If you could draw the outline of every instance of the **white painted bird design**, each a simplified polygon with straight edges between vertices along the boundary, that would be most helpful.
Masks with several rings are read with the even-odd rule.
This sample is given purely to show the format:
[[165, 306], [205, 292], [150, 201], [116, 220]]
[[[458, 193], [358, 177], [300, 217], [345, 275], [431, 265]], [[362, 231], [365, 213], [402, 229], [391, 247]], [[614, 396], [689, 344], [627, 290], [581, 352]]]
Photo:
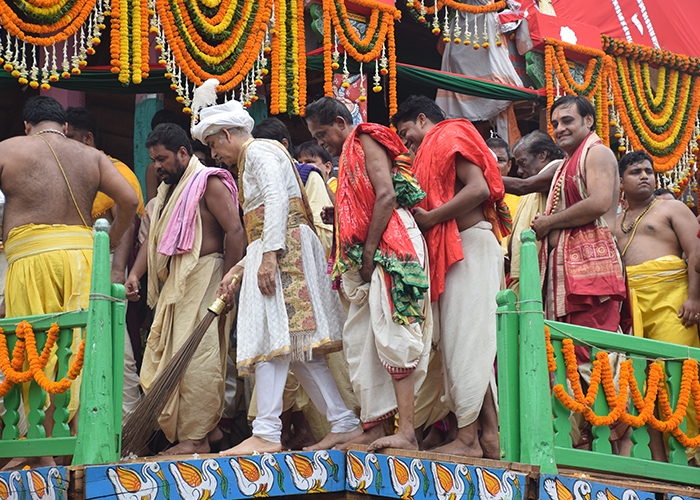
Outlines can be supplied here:
[[545, 478], [543, 484], [544, 488], [551, 500], [590, 500], [592, 489], [590, 483], [582, 480], [576, 480], [573, 485], [573, 493], [567, 489], [558, 478]]
[[238, 488], [243, 495], [255, 497], [267, 497], [275, 482], [275, 474], [278, 486], [283, 493], [284, 487], [283, 475], [275, 457], [271, 454], [265, 452], [260, 459], [260, 465], [253, 460], [245, 457], [241, 457], [231, 458], [229, 462], [236, 476]]
[[[604, 492], [600, 489], [596, 494], [596, 500], [620, 500], [610, 492], [610, 491], [607, 487]], [[639, 500], [638, 494], [635, 490], [629, 489], [625, 489], [621, 497], [621, 500]]]
[[353, 452], [346, 452], [346, 479], [349, 486], [354, 490], [368, 495], [367, 489], [373, 482], [375, 476], [373, 468], [376, 469], [376, 476], [375, 489], [378, 495], [381, 485], [382, 479], [381, 472], [376, 455], [371, 453], [366, 453], [364, 460], [364, 464]]
[[438, 500], [460, 500], [465, 492], [465, 484], [459, 474], [463, 475], [471, 486], [471, 476], [468, 467], [462, 463], [455, 466], [455, 474], [453, 475], [450, 469], [438, 462], [431, 462], [431, 469], [436, 495]]
[[508, 481], [511, 480], [516, 489], [520, 490], [518, 476], [510, 471], [505, 471], [501, 479], [494, 473], [486, 469], [477, 467], [475, 470], [477, 476], [479, 496], [480, 500], [514, 500], [514, 491], [513, 486]]
[[423, 477], [423, 483], [424, 497], [427, 493], [429, 482], [422, 460], [417, 459], [413, 459], [408, 466], [401, 460], [396, 457], [390, 456], [387, 459], [390, 472], [391, 484], [396, 494], [401, 498], [405, 500], [413, 500], [414, 495], [421, 489], [421, 479], [418, 473], [418, 470]]
[[164, 476], [158, 462], [147, 462], [143, 464], [140, 475], [132, 469], [127, 467], [119, 466], [107, 469], [107, 475], [114, 488], [118, 500], [155, 500], [161, 487], [165, 498], [169, 500], [169, 485]]
[[213, 459], [207, 459], [202, 462], [201, 471], [196, 467], [190, 463], [177, 461], [169, 464], [170, 471], [175, 480], [178, 491], [182, 500], [208, 500], [213, 497], [218, 487], [219, 483], [212, 470], [220, 476], [223, 496], [227, 496], [228, 482], [224, 475], [218, 462]]
[[[58, 491], [58, 497], [62, 497], [62, 480], [59, 471], [56, 467], [51, 467], [48, 471], [46, 480], [41, 474], [34, 470], [27, 471], [26, 480], [27, 478], [27, 484], [32, 500], [56, 500]], [[55, 477], [58, 489], [50, 479]]]
[[285, 455], [285, 461], [290, 472], [293, 483], [298, 490], [310, 493], [327, 492], [324, 488], [328, 479], [328, 471], [322, 461], [327, 463], [336, 482], [338, 481], [338, 465], [331, 460], [329, 453], [325, 450], [315, 451], [312, 459], [302, 454], [292, 453]]
[[[10, 473], [7, 481], [0, 476], [0, 500], [20, 500], [20, 493], [23, 488], [23, 484], [21, 475], [19, 471], [14, 471]], [[15, 483], [20, 484], [18, 489]]]

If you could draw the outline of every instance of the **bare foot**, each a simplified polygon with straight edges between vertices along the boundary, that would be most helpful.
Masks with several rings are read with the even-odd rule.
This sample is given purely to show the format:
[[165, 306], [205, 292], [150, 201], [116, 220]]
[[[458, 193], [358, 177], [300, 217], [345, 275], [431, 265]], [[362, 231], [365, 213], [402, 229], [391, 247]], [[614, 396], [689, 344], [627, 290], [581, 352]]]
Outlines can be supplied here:
[[217, 426], [207, 435], [207, 439], [210, 445], [211, 444], [216, 443], [220, 441], [223, 437], [223, 433], [221, 429]]
[[367, 451], [370, 452], [374, 452], [381, 449], [388, 448], [392, 448], [408, 450], [420, 450], [414, 433], [405, 434], [397, 433], [396, 434], [385, 436], [376, 440], [369, 445]]
[[236, 456], [249, 455], [255, 453], [276, 453], [281, 451], [282, 449], [281, 443], [274, 443], [256, 436], [252, 436], [236, 446], [227, 450], [223, 451], [218, 454], [221, 456]]
[[368, 445], [380, 438], [386, 435], [383, 423], [381, 423], [364, 432], [360, 430], [360, 434], [344, 443], [338, 444], [334, 448], [345, 452], [349, 446], [353, 444], [361, 444]]
[[424, 437], [422, 441], [421, 448], [423, 450], [427, 450], [444, 444], [446, 433], [434, 425], [433, 425], [428, 432], [427, 436]]
[[453, 441], [445, 445], [436, 448], [430, 451], [436, 453], [440, 453], [453, 455], [457, 455], [475, 458], [483, 458], [484, 453], [479, 443], [478, 438], [469, 440], [465, 439], [461, 431]]
[[296, 430], [292, 438], [288, 441], [286, 445], [286, 449], [295, 450], [301, 450], [315, 445], [316, 441], [313, 435], [309, 431], [303, 430]]
[[170, 448], [158, 454], [160, 455], [182, 455], [198, 453], [210, 453], [210, 447], [208, 439], [206, 436], [202, 439], [198, 440], [185, 440]]
[[57, 466], [53, 457], [49, 456], [44, 456], [42, 457], [16, 457], [9, 461], [2, 469], [2, 471], [11, 471], [20, 470], [26, 467], [32, 468], [51, 467]]
[[495, 438], [492, 436], [486, 436], [482, 434], [479, 443], [483, 451], [483, 457], [486, 458], [496, 460], [500, 460], [500, 445], [497, 435]]
[[[343, 449], [342, 446], [358, 442], [355, 440], [363, 436], [362, 430], [359, 427], [352, 431], [344, 433], [329, 433], [319, 442], [315, 445], [303, 448], [304, 451], [326, 450], [334, 448]], [[381, 424], [375, 427], [381, 427]]]

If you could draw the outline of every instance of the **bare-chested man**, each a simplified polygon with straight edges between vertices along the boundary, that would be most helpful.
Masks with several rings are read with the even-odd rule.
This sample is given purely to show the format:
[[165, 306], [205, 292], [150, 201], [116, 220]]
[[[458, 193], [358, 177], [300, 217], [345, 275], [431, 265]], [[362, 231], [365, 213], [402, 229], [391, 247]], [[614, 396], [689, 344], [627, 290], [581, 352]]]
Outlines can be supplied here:
[[[102, 191], [116, 201], [115, 220], [109, 230], [111, 247], [118, 246], [135, 213], [138, 201], [136, 194], [106, 155], [66, 137], [66, 112], [54, 98], [39, 96], [27, 100], [23, 115], [27, 137], [10, 138], [0, 143], [0, 186], [6, 197], [3, 238], [9, 266], [6, 279], [6, 312], [10, 318], [88, 308], [93, 244], [91, 210], [97, 191]], [[78, 406], [80, 376], [71, 385], [70, 413], [74, 416]], [[46, 411], [45, 423], [47, 436], [52, 435], [53, 409], [52, 404]], [[53, 458], [44, 457], [29, 461], [28, 465], [45, 466], [53, 464]], [[45, 371], [50, 378], [56, 373], [56, 358], [50, 360]], [[77, 329], [71, 350], [76, 353], [82, 336]], [[7, 467], [22, 466], [21, 462], [16, 460]]]
[[[503, 199], [504, 189], [500, 171], [495, 157], [473, 125], [467, 120], [444, 120], [444, 113], [432, 100], [424, 96], [412, 96], [402, 103], [392, 120], [405, 144], [416, 152], [414, 171], [427, 196], [414, 210], [415, 219], [425, 236], [429, 250], [431, 281], [431, 299], [440, 315], [440, 340], [446, 379], [447, 406], [456, 414], [458, 431], [453, 441], [433, 450], [439, 452], [476, 457], [500, 458], [498, 439], [498, 420], [495, 403], [496, 394], [494, 364], [496, 353], [496, 295], [500, 288], [503, 269], [503, 255], [499, 242], [502, 226], [495, 205]], [[482, 431], [480, 439], [478, 433], [479, 423]]]
[[[110, 156], [110, 160], [129, 183], [139, 199], [137, 212], [120, 245], [110, 253], [112, 283], [124, 283], [126, 278], [127, 265], [134, 248], [134, 238], [135, 228], [145, 213], [141, 189], [138, 179], [129, 167], [122, 162]], [[124, 358], [123, 415], [124, 419], [133, 411], [140, 397], [139, 382], [133, 346], [137, 347], [139, 360], [141, 352], [141, 340], [140, 331], [130, 327], [127, 319], [127, 330], [125, 335]], [[68, 107], [67, 112], [67, 136], [92, 148], [98, 148], [99, 138], [99, 131], [95, 115], [89, 109], [78, 107]], [[110, 224], [113, 222], [116, 208], [114, 200], [102, 192], [98, 192], [92, 207], [92, 219], [105, 218]]]
[[[628, 277], [633, 313], [635, 334], [656, 340], [700, 348], [697, 325], [700, 318], [700, 276], [693, 268], [699, 257], [697, 235], [699, 225], [692, 211], [682, 202], [675, 200], [665, 200], [654, 195], [655, 177], [652, 158], [641, 149], [623, 156], [619, 163], [620, 183], [628, 203], [628, 208], [618, 215], [613, 231], [618, 240]], [[655, 460], [667, 461], [661, 434], [650, 429], [652, 455]], [[692, 438], [698, 434], [697, 418], [690, 404], [687, 413], [687, 435]], [[688, 257], [689, 267], [682, 257], [683, 253]]]
[[[159, 186], [150, 226], [148, 242], [142, 246], [125, 285], [128, 298], [138, 300], [138, 281], [148, 267], [148, 305], [155, 308], [154, 318], [146, 347], [141, 373], [141, 385], [147, 392], [154, 381], [206, 314], [208, 308], [217, 297], [217, 289], [223, 276], [243, 255], [246, 242], [237, 207], [237, 189], [229, 171], [204, 167], [193, 154], [190, 138], [178, 124], [160, 124], [149, 134], [146, 143], [157, 172], [163, 183]], [[205, 334], [195, 353], [176, 394], [169, 402], [159, 419], [160, 426], [168, 440], [179, 444], [167, 450], [166, 454], [207, 453], [215, 436], [214, 431], [223, 411], [228, 333], [219, 336], [218, 321], [214, 321]]]
[[[426, 374], [432, 337], [430, 310], [428, 281], [425, 270], [427, 264], [425, 243], [410, 211], [425, 195], [418, 185], [411, 169], [409, 154], [396, 134], [385, 126], [363, 123], [354, 128], [352, 117], [346, 107], [336, 99], [324, 96], [307, 107], [307, 126], [315, 140], [332, 155], [340, 156], [338, 185], [336, 195], [335, 227], [337, 244], [333, 274], [341, 278], [342, 290], [351, 303], [343, 332], [343, 348], [349, 365], [350, 379], [356, 396], [360, 402], [364, 433], [349, 442], [369, 444], [369, 451], [384, 448], [418, 449], [414, 427], [414, 397]], [[384, 422], [399, 412], [399, 428], [397, 434], [387, 436]]]

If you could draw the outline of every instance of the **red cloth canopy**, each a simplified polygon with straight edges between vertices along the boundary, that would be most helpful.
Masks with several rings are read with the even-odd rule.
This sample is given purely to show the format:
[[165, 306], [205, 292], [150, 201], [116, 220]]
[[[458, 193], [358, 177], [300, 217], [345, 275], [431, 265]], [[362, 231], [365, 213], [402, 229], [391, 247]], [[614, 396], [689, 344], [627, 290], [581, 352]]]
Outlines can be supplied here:
[[[700, 17], [700, 2], [695, 0], [551, 0], [557, 16], [561, 21], [567, 19], [596, 26], [604, 34], [623, 40], [694, 57], [700, 57], [700, 38], [693, 26]], [[537, 7], [533, 6], [533, 0], [520, 0], [523, 11], [535, 12]]]

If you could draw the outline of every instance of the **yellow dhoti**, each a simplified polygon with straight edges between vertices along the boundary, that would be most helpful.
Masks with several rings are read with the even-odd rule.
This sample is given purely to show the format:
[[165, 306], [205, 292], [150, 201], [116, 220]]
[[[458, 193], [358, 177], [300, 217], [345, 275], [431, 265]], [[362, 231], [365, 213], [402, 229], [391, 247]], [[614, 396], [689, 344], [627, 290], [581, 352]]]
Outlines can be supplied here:
[[[635, 335], [655, 340], [693, 347], [700, 347], [697, 325], [686, 329], [677, 313], [688, 296], [688, 274], [686, 262], [675, 255], [669, 255], [634, 266], [627, 267]], [[698, 423], [691, 397], [686, 413], [687, 428], [685, 433], [691, 438], [698, 435]], [[695, 455], [696, 449], [688, 449], [686, 453], [690, 456]]]
[[[93, 247], [93, 237], [92, 230], [83, 226], [45, 225], [28, 224], [14, 228], [9, 233], [5, 247], [8, 264], [5, 289], [6, 311], [7, 317], [23, 318], [27, 316], [70, 311], [88, 307], [90, 290]], [[71, 419], [78, 407], [81, 375], [72, 382], [69, 407]], [[75, 329], [69, 363], [74, 363], [81, 340], [81, 329]], [[57, 359], [52, 354], [44, 370], [49, 380], [55, 380]], [[23, 391], [26, 402], [29, 384], [24, 384]]]

